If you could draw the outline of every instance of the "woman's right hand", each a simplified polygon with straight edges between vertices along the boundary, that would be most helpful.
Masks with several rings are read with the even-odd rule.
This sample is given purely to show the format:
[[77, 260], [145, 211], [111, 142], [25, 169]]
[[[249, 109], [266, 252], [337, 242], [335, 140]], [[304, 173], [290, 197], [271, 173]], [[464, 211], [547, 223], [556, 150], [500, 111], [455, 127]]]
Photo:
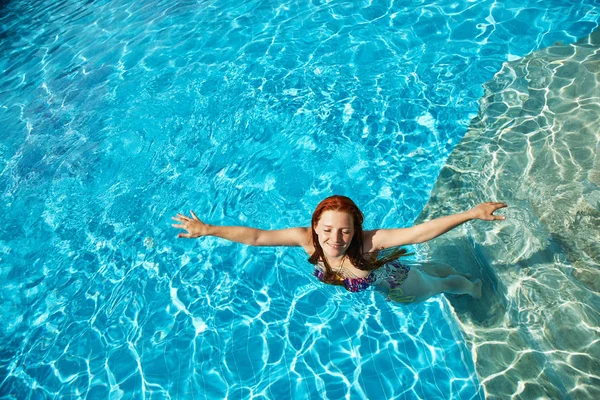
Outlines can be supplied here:
[[208, 225], [204, 223], [196, 216], [194, 212], [190, 210], [190, 212], [192, 217], [188, 217], [180, 213], [179, 213], [174, 217], [172, 219], [181, 223], [182, 224], [172, 224], [172, 227], [182, 229], [187, 231], [187, 233], [179, 233], [177, 237], [180, 238], [195, 238], [205, 236], [207, 232]]

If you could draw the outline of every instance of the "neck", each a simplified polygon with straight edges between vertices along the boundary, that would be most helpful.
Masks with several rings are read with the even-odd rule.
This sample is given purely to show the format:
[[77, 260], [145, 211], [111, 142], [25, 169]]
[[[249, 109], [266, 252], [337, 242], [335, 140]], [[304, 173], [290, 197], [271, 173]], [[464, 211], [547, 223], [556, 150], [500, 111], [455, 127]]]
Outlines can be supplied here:
[[341, 264], [346, 256], [346, 254], [341, 255], [337, 257], [330, 257], [325, 254], [324, 255], [326, 260], [329, 265], [333, 267], [338, 265]]

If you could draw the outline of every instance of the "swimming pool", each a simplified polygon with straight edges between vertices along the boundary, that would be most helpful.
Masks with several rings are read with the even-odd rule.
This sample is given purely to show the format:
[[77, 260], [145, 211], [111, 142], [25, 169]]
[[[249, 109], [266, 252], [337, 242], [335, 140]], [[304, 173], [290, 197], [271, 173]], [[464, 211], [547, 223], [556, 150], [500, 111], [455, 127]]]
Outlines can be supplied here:
[[41, 2], [33, 5], [13, 0], [2, 5], [0, 21], [0, 107], [0, 185], [4, 223], [0, 233], [0, 397], [139, 397], [260, 398], [316, 397], [413, 398], [482, 398], [484, 394], [461, 335], [443, 298], [411, 306], [392, 305], [372, 293], [352, 294], [317, 284], [301, 250], [248, 248], [211, 239], [192, 242], [176, 241], [169, 216], [191, 208], [207, 222], [277, 228], [307, 223], [317, 201], [332, 193], [348, 194], [364, 209], [369, 227], [410, 225], [425, 204], [441, 167], [476, 112], [483, 85], [505, 62], [557, 42], [571, 42], [597, 27], [597, 1], [566, 5], [561, 2], [414, 2], [391, 3], [215, 1], [81, 2]]

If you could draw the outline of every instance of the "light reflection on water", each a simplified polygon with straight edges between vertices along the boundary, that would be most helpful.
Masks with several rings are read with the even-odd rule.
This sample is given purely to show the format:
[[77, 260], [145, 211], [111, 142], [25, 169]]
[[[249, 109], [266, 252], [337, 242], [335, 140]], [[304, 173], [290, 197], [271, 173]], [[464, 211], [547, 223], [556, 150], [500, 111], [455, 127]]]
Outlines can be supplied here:
[[63, 397], [140, 397], [144, 395], [229, 397], [312, 395], [369, 397], [481, 397], [481, 389], [458, 330], [441, 298], [418, 306], [392, 306], [371, 293], [353, 295], [320, 285], [312, 279], [305, 255], [296, 250], [250, 249], [211, 239], [193, 242], [175, 241], [169, 216], [192, 208], [209, 223], [249, 224], [265, 228], [306, 225], [317, 201], [332, 193], [348, 194], [364, 208], [369, 227], [411, 224], [425, 203], [439, 170], [476, 111], [482, 83], [492, 77], [508, 57], [521, 56], [557, 40], [568, 41], [588, 33], [595, 20], [592, 4], [528, 6], [440, 2], [433, 4], [351, 6], [344, 2], [291, 2], [274, 7], [257, 2], [58, 3], [26, 4], [15, 0], [3, 6], [0, 22], [1, 43], [0, 176], [4, 222], [0, 235], [1, 328], [0, 371], [2, 396]]
[[511, 205], [505, 212], [506, 220], [492, 228], [475, 222], [431, 244], [429, 255], [453, 261], [465, 271], [475, 270], [488, 276], [483, 300], [467, 307], [457, 299], [451, 300], [468, 343], [477, 359], [476, 371], [490, 398], [520, 397], [525, 398], [596, 398], [600, 396], [598, 381], [598, 327], [600, 323], [600, 269], [599, 233], [600, 219], [600, 164], [597, 149], [600, 137], [597, 131], [600, 74], [598, 70], [600, 31], [596, 30], [573, 45], [557, 44], [505, 65], [495, 78], [483, 86], [487, 95], [482, 98], [480, 114], [448, 160], [421, 218], [437, 214], [448, 205], [434, 199], [450, 197], [458, 199], [457, 204], [500, 198]]

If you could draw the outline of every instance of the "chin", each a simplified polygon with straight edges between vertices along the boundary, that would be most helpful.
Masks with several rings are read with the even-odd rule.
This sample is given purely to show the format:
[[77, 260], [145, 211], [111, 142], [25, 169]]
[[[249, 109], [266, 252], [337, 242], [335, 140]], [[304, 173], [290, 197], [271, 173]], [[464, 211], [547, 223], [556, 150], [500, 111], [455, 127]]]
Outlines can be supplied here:
[[343, 248], [335, 249], [328, 246], [328, 248], [326, 252], [329, 256], [340, 256], [345, 254], [346, 250], [346, 248]]

